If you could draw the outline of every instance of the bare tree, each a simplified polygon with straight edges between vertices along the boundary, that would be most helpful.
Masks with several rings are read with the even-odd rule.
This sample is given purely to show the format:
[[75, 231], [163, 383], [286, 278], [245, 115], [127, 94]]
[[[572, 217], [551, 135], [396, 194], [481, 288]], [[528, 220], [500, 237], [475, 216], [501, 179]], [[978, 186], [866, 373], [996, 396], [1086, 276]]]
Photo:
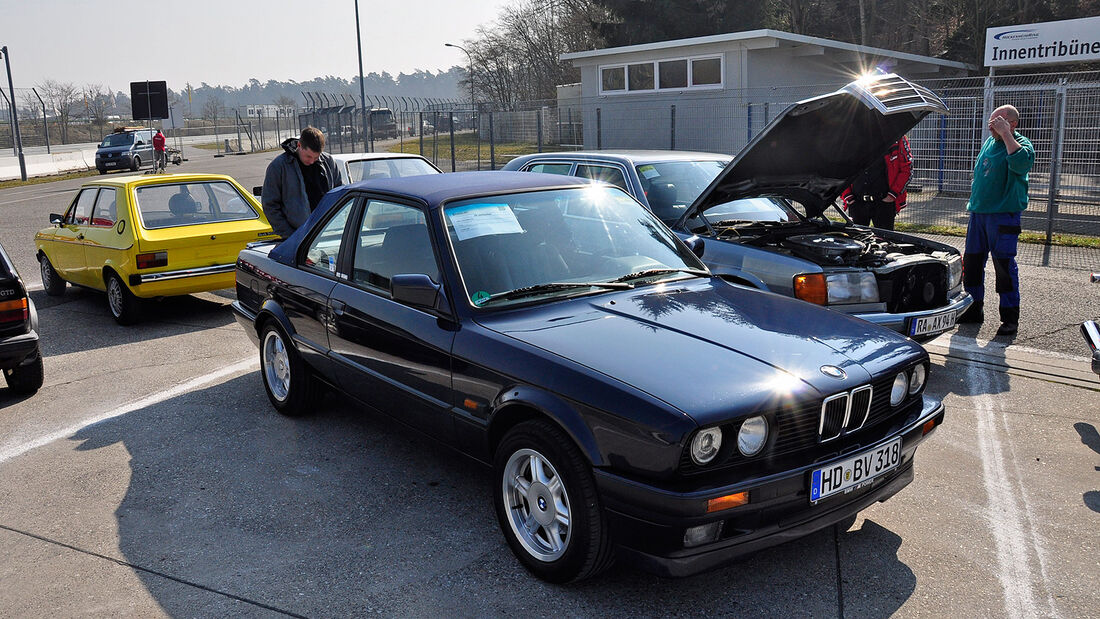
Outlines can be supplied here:
[[69, 143], [69, 126], [74, 108], [78, 100], [76, 87], [70, 82], [60, 82], [50, 79], [36, 85], [51, 112], [55, 115], [60, 126], [61, 139], [62, 143]]
[[220, 96], [214, 95], [208, 98], [204, 104], [202, 110], [202, 118], [210, 120], [212, 125], [216, 126], [218, 117], [225, 114], [225, 106]]
[[100, 134], [104, 133], [107, 111], [109, 104], [108, 90], [101, 84], [86, 84], [83, 90], [85, 103], [88, 115], [94, 125], [98, 125]]

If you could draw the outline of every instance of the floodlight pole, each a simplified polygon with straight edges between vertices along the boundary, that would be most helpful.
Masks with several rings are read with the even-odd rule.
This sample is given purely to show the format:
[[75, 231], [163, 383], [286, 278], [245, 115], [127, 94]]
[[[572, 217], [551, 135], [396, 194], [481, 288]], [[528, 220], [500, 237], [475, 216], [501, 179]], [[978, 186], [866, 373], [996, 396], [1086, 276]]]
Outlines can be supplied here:
[[18, 115], [14, 105], [15, 101], [13, 82], [10, 66], [10, 57], [7, 46], [0, 47], [0, 52], [4, 57], [8, 80], [9, 90], [11, 97], [10, 102], [15, 142], [20, 169], [21, 181], [27, 181], [27, 175], [26, 166], [18, 123]]
[[37, 92], [35, 88], [32, 88], [32, 91], [39, 100], [43, 110], [43, 122], [44, 132], [47, 150], [47, 154], [51, 154], [51, 147], [49, 139], [47, 113], [45, 104], [41, 97]]
[[361, 41], [359, 14], [359, 1], [355, 0], [356, 32], [359, 66], [360, 91], [361, 91], [362, 132], [364, 144], [364, 151], [368, 151], [367, 139], [368, 121], [365, 92], [365, 86], [363, 68], [363, 59]]

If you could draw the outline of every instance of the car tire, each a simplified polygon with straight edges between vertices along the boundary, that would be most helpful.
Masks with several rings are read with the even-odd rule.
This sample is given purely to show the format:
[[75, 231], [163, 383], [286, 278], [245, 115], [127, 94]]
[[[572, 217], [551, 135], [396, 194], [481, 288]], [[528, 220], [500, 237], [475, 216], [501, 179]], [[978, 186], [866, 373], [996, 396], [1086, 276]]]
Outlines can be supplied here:
[[107, 170], [103, 168], [97, 168], [99, 174], [101, 175], [105, 175], [107, 172]]
[[44, 374], [43, 361], [39, 350], [35, 350], [35, 360], [31, 363], [3, 370], [5, 379], [10, 390], [16, 394], [27, 395], [36, 393], [44, 382]]
[[57, 272], [53, 267], [47, 256], [43, 253], [39, 258], [40, 266], [40, 270], [43, 287], [48, 296], [60, 296], [64, 294], [66, 287], [66, 281]]
[[125, 326], [136, 323], [140, 318], [140, 301], [129, 289], [117, 274], [112, 272], [107, 275], [106, 282], [106, 288], [108, 305], [112, 315], [117, 324]]
[[280, 414], [290, 416], [300, 416], [311, 410], [319, 394], [318, 381], [281, 328], [275, 322], [268, 322], [262, 330], [260, 340], [260, 371], [265, 390], [272, 404]]
[[567, 435], [554, 424], [544, 420], [532, 420], [517, 425], [504, 436], [494, 456], [494, 501], [500, 527], [511, 549], [526, 569], [541, 579], [556, 583], [576, 581], [592, 577], [609, 567], [614, 558], [607, 520], [600, 504], [591, 465]]
[[141, 160], [139, 156], [135, 156], [132, 161], [131, 167], [131, 171], [138, 171], [141, 166]]

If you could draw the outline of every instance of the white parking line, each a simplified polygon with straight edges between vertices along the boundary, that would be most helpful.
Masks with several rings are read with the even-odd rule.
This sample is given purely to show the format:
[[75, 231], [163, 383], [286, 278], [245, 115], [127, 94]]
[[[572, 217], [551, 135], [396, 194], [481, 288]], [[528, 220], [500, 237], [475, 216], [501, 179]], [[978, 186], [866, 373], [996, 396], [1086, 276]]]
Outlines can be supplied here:
[[[1033, 562], [1038, 562], [1042, 579], [1046, 577], [1042, 540], [1032, 525], [1025, 490], [1019, 482], [1019, 471], [1014, 462], [1008, 463], [998, 432], [1004, 425], [1003, 415], [994, 410], [994, 398], [985, 387], [991, 387], [991, 373], [970, 364], [966, 368], [968, 384], [980, 390], [975, 397], [977, 437], [983, 468], [983, 479], [988, 499], [987, 520], [995, 543], [998, 566], [996, 573], [1004, 593], [1005, 617], [1059, 617], [1053, 598], [1047, 595], [1046, 608], [1039, 608], [1036, 603], [1035, 578], [1032, 569]], [[1006, 380], [1005, 375], [1000, 375], [992, 380]]]
[[0, 451], [0, 464], [57, 440], [71, 436], [86, 427], [96, 423], [123, 415], [165, 401], [239, 372], [257, 368], [259, 362], [256, 356], [224, 367], [114, 409], [85, 419], [71, 426], [11, 446]]

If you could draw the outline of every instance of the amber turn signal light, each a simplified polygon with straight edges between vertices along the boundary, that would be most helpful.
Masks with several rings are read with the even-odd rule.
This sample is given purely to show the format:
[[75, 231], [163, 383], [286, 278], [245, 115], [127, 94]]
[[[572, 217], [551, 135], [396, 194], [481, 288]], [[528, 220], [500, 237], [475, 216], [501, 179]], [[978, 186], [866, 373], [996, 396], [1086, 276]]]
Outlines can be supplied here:
[[29, 314], [28, 303], [26, 297], [11, 301], [0, 302], [0, 322], [10, 322], [23, 321], [27, 319]]
[[818, 273], [813, 274], [806, 274], [794, 276], [794, 289], [795, 297], [802, 300], [820, 305], [826, 305], [827, 301], [827, 288], [824, 274]]
[[935, 428], [937, 424], [935, 419], [932, 419], [923, 424], [922, 429], [922, 436], [926, 435], [930, 432]]
[[745, 491], [708, 500], [706, 513], [711, 513], [745, 505], [749, 503], [749, 491]]

